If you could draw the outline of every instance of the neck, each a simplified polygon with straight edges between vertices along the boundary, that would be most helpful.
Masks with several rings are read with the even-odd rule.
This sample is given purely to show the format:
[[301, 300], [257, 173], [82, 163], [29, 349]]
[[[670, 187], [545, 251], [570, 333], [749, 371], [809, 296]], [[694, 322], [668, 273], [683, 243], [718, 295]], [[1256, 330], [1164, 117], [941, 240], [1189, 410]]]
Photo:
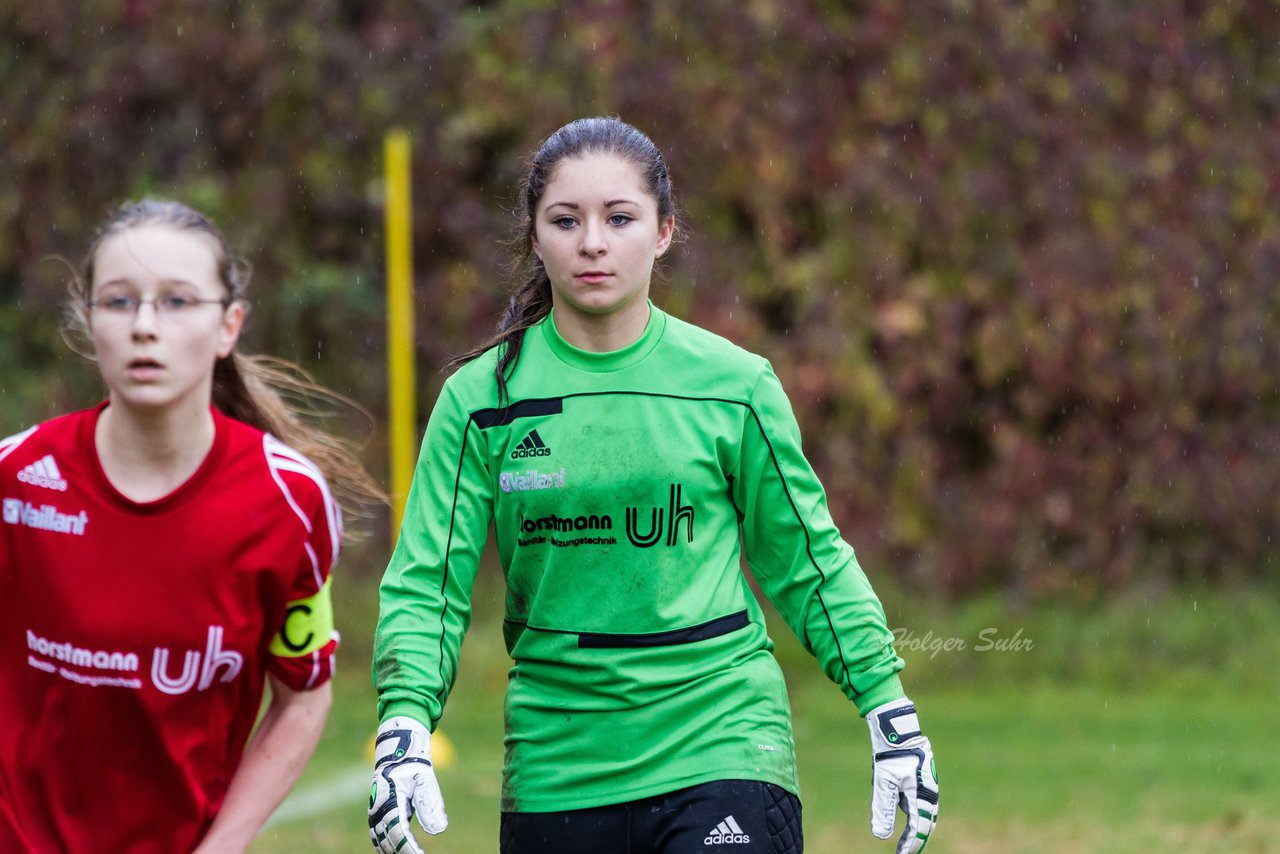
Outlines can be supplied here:
[[207, 405], [198, 410], [136, 409], [113, 400], [101, 413], [96, 427], [95, 442], [99, 457], [108, 479], [125, 496], [136, 501], [153, 501], [170, 493], [193, 475], [212, 448], [215, 435], [214, 421]]
[[633, 343], [641, 337], [649, 320], [650, 311], [648, 299], [637, 299], [630, 304], [607, 314], [589, 314], [579, 311], [557, 311], [554, 316], [556, 330], [566, 342], [582, 350], [601, 353], [619, 350]]

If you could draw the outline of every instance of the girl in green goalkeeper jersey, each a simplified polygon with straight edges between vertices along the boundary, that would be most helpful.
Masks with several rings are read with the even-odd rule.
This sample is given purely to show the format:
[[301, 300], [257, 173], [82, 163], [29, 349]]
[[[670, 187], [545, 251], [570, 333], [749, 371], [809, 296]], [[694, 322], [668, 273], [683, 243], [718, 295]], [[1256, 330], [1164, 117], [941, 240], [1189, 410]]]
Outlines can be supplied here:
[[872, 831], [889, 838], [899, 806], [907, 816], [898, 851], [918, 851], [928, 839], [938, 811], [931, 749], [898, 679], [900, 667], [881, 605], [830, 517], [821, 485], [802, 454], [797, 421], [767, 361], [661, 311], [648, 300], [652, 265], [669, 249], [677, 229], [669, 175], [662, 155], [644, 134], [614, 117], [573, 121], [547, 138], [532, 157], [522, 196], [528, 279], [516, 289], [495, 337], [464, 357], [440, 393], [428, 425], [397, 545], [382, 583], [374, 663], [380, 720], [368, 820], [378, 851], [421, 851], [409, 828], [413, 813], [427, 833], [443, 832], [448, 821], [430, 761], [430, 741], [453, 683], [480, 557], [492, 524], [507, 585], [504, 632], [512, 660], [507, 693], [501, 844], [502, 852], [799, 852], [803, 846], [789, 704], [760, 607], [740, 569], [740, 556], [790, 627], [870, 724], [873, 752]]

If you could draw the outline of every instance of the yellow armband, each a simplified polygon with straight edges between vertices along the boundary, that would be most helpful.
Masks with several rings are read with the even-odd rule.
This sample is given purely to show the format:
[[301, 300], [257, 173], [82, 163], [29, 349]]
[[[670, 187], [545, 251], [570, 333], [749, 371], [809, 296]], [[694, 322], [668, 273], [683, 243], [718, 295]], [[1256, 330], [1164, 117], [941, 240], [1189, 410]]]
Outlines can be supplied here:
[[327, 579], [319, 592], [307, 598], [291, 602], [287, 607], [283, 623], [269, 647], [270, 653], [282, 658], [294, 658], [307, 655], [326, 645], [332, 637], [334, 628], [330, 579]]

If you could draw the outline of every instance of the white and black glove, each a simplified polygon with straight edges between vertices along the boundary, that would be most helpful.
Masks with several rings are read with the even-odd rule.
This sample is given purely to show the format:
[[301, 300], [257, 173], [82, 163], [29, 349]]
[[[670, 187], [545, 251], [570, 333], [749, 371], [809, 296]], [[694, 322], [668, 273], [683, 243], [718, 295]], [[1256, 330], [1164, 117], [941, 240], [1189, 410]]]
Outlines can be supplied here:
[[375, 768], [370, 794], [368, 814], [370, 836], [374, 849], [382, 854], [397, 854], [403, 848], [412, 854], [424, 854], [411, 831], [410, 820], [416, 814], [423, 829], [433, 835], [443, 832], [448, 824], [441, 793], [430, 758], [430, 734], [423, 724], [410, 718], [398, 716], [386, 720], [379, 728], [375, 743]]
[[873, 785], [871, 827], [873, 835], [886, 840], [892, 835], [896, 817], [895, 810], [900, 807], [906, 817], [906, 826], [897, 843], [896, 854], [915, 854], [925, 847], [936, 824], [938, 813], [938, 786], [933, 754], [929, 740], [921, 732], [914, 704], [905, 698], [878, 706], [866, 715], [870, 729], [873, 755]]

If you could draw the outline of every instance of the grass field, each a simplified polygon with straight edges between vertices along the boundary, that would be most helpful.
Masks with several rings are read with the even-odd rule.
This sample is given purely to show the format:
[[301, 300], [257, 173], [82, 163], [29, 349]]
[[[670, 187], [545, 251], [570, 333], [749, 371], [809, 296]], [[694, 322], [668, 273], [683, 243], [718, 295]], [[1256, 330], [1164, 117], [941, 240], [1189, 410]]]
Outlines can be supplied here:
[[[898, 626], [908, 691], [919, 706], [937, 757], [942, 795], [939, 828], [929, 852], [1280, 852], [1280, 731], [1273, 711], [1280, 696], [1280, 595], [1251, 589], [1221, 593], [1132, 594], [1103, 606], [1063, 605], [1018, 609], [992, 599], [955, 606], [908, 607], [906, 596], [884, 595], [891, 626]], [[273, 851], [355, 852], [368, 850], [365, 810], [369, 777], [368, 740], [376, 725], [367, 665], [373, 594], [370, 585], [353, 583], [339, 592], [344, 604], [344, 653], [331, 725], [306, 776], [252, 849], [257, 854]], [[773, 632], [791, 691], [805, 813], [806, 850], [812, 854], [893, 851], [869, 834], [869, 759], [866, 726], [779, 622]], [[432, 854], [496, 852], [502, 728], [501, 697], [508, 663], [500, 641], [496, 585], [482, 585], [476, 620], [464, 646], [459, 680], [440, 727], [456, 748], [456, 760], [439, 772], [452, 826], [426, 845]]]

